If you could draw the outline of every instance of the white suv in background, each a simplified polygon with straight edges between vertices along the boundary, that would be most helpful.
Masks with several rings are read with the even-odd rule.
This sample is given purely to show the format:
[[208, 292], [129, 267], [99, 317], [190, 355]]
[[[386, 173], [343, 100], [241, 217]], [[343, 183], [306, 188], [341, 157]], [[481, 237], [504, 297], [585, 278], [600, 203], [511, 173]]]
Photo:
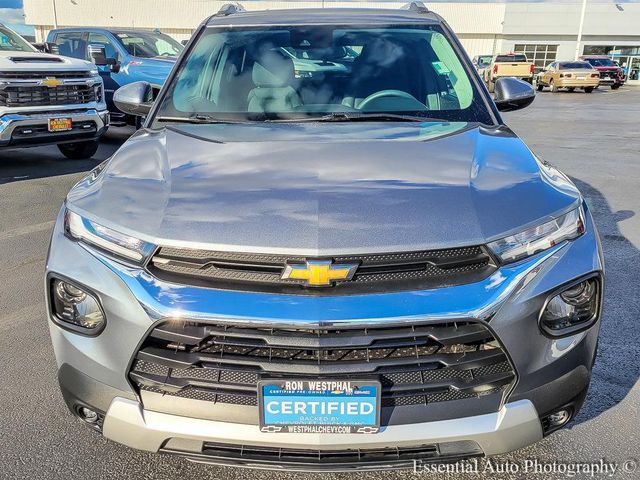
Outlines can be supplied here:
[[0, 148], [24, 147], [55, 144], [66, 157], [74, 159], [91, 157], [97, 151], [99, 139], [108, 127], [109, 116], [105, 102], [103, 84], [95, 65], [86, 61], [41, 53], [15, 32], [0, 24]]

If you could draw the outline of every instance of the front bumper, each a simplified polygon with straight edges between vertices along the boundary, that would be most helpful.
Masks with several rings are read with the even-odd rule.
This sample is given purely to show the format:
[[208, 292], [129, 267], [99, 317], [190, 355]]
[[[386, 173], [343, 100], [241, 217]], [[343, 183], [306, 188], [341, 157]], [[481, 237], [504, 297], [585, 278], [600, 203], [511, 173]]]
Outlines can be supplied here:
[[[581, 237], [520, 262], [503, 267], [482, 282], [426, 291], [331, 297], [312, 297], [263, 294], [181, 286], [158, 281], [146, 272], [126, 267], [63, 236], [61, 215], [54, 230], [46, 274], [64, 276], [90, 288], [99, 297], [107, 317], [106, 327], [98, 337], [80, 336], [48, 322], [60, 371], [78, 370], [86, 381], [62, 381], [63, 391], [69, 406], [88, 405], [104, 414], [104, 436], [141, 450], [175, 452], [202, 461], [258, 466], [253, 459], [212, 459], [203, 454], [206, 442], [243, 446], [295, 447], [309, 451], [330, 451], [348, 446], [353, 449], [418, 447], [427, 444], [442, 446], [457, 442], [475, 442], [483, 455], [497, 454], [520, 448], [543, 438], [541, 417], [572, 400], [587, 388], [597, 344], [599, 321], [584, 332], [564, 338], [548, 338], [538, 328], [538, 313], [551, 292], [565, 283], [603, 269], [601, 249], [590, 214], [586, 214], [586, 233]], [[510, 357], [519, 379], [499, 408], [489, 412], [471, 414], [462, 401], [446, 403], [440, 408], [394, 407], [381, 433], [325, 436], [259, 432], [256, 406], [216, 405], [197, 400], [199, 408], [186, 408], [180, 398], [169, 397], [166, 404], [147, 405], [127, 378], [133, 356], [150, 330], [170, 317], [263, 325], [299, 325], [312, 326], [408, 324], [466, 318], [488, 323]], [[314, 470], [313, 466], [305, 465], [304, 470]]]
[[[207, 462], [207, 457], [202, 454], [203, 442], [238, 445], [250, 445], [286, 449], [313, 445], [315, 449], [322, 451], [337, 451], [355, 448], [366, 450], [394, 447], [412, 447], [427, 443], [439, 445], [464, 441], [477, 443], [484, 454], [490, 455], [524, 447], [541, 439], [542, 431], [536, 410], [530, 401], [524, 400], [505, 404], [499, 412], [465, 418], [431, 422], [389, 426], [379, 433], [370, 435], [354, 434], [331, 435], [274, 433], [262, 433], [257, 425], [247, 425], [182, 417], [144, 410], [137, 401], [116, 397], [111, 404], [104, 423], [103, 432], [107, 438], [134, 448], [155, 452], [162, 450]], [[245, 463], [258, 466], [266, 463], [251, 459], [236, 458], [234, 463]], [[313, 469], [308, 466], [305, 470]]]
[[[63, 109], [57, 108], [44, 111], [44, 107], [27, 109], [16, 111], [9, 111], [0, 113], [0, 147], [23, 147], [97, 139], [105, 133], [109, 124], [109, 114], [104, 104], [84, 105], [68, 105]], [[76, 127], [69, 131], [48, 132], [48, 121], [55, 118], [70, 118]]]
[[587, 80], [565, 79], [559, 79], [557, 82], [557, 86], [561, 88], [564, 87], [572, 87], [579, 88], [592, 87], [596, 87], [600, 84], [600, 80], [597, 78]]

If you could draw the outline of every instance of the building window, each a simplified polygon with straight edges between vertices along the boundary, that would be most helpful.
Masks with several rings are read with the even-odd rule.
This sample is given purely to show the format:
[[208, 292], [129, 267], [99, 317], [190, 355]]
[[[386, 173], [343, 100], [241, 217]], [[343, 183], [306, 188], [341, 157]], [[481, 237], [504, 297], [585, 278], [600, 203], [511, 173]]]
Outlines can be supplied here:
[[556, 60], [558, 45], [542, 44], [515, 44], [514, 49], [514, 53], [522, 53], [526, 55], [528, 60], [534, 63], [536, 73], [537, 72], [542, 71], [546, 66]]

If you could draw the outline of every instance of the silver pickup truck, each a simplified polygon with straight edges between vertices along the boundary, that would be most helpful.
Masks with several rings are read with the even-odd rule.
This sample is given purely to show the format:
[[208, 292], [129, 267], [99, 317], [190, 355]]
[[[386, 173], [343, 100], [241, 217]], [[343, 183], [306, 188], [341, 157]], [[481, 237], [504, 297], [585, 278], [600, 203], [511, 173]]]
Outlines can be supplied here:
[[105, 102], [103, 84], [95, 65], [87, 61], [40, 53], [18, 34], [0, 24], [0, 148], [24, 147], [55, 144], [66, 157], [74, 159], [91, 157], [97, 151], [99, 139], [109, 126], [109, 116]]

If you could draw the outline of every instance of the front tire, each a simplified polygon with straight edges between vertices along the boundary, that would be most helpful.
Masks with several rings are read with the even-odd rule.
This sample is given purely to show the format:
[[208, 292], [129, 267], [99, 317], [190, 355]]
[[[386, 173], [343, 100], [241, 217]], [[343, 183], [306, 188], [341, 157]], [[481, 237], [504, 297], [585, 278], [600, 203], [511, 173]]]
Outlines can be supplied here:
[[553, 80], [551, 80], [550, 83], [550, 88], [552, 93], [557, 93], [559, 90], [559, 88], [558, 88]]
[[75, 160], [82, 159], [89, 159], [97, 152], [99, 145], [98, 139], [93, 141], [72, 143], [64, 144], [59, 144], [58, 148], [60, 151], [66, 158]]

